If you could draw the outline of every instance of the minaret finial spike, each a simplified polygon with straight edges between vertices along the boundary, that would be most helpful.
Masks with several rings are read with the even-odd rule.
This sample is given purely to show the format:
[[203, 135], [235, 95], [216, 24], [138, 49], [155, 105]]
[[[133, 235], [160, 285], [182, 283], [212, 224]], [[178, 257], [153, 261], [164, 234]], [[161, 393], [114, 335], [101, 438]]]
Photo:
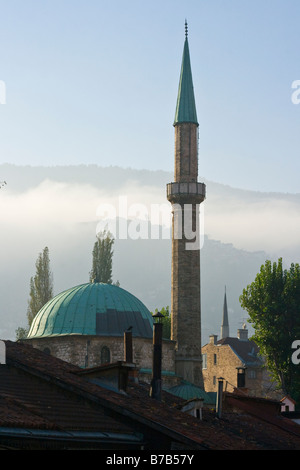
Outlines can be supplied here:
[[185, 36], [187, 40], [188, 34], [188, 27], [187, 20], [185, 20]]

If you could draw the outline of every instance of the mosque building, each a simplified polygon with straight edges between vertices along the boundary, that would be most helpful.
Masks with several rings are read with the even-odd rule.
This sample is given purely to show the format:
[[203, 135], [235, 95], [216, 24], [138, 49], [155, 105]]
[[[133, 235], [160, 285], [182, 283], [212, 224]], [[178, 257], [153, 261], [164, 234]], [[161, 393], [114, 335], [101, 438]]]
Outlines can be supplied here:
[[[164, 339], [162, 346], [162, 374], [166, 377], [177, 377], [199, 387], [203, 387], [201, 347], [200, 266], [200, 247], [185, 233], [186, 221], [190, 221], [195, 239], [199, 228], [199, 205], [205, 198], [205, 185], [198, 182], [198, 127], [191, 68], [187, 29], [186, 23], [185, 37], [174, 124], [175, 134], [175, 161], [174, 182], [167, 184], [167, 198], [172, 206], [173, 221], [172, 242], [171, 334], [171, 339]], [[73, 287], [57, 295], [44, 306], [35, 317], [25, 341], [31, 343], [33, 347], [43, 350], [54, 356], [84, 368], [93, 367], [107, 362], [124, 361], [124, 332], [129, 329], [132, 333], [133, 361], [142, 374], [152, 369], [153, 317], [145, 305], [131, 293], [116, 285], [92, 282]]]
[[[136, 297], [124, 289], [116, 285], [97, 282], [90, 282], [69, 289], [59, 294], [45, 304], [35, 317], [30, 328], [26, 341], [50, 354], [83, 368], [94, 367], [102, 364], [124, 360], [124, 334], [127, 330], [132, 332], [133, 361], [141, 372], [151, 370], [152, 362], [153, 318], [146, 306]], [[174, 368], [174, 342], [166, 339], [163, 343], [163, 369], [170, 374]]]

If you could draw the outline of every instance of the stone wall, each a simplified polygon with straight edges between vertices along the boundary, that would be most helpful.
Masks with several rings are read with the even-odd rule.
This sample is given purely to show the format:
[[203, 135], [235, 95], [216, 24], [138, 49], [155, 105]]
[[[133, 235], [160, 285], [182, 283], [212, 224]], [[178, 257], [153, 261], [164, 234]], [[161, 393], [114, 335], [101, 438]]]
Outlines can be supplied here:
[[193, 123], [182, 123], [179, 125], [175, 126], [175, 169], [174, 173], [175, 181], [196, 182], [198, 174], [198, 126]]
[[[82, 335], [68, 335], [62, 336], [26, 339], [25, 341], [33, 346], [65, 361], [84, 368], [97, 366], [101, 364], [101, 352], [104, 347], [109, 349], [110, 355], [110, 362], [124, 361], [124, 337], [106, 337]], [[152, 369], [152, 356], [153, 344], [152, 339], [145, 338], [133, 337], [133, 361], [138, 368]], [[175, 371], [175, 345], [173, 341], [167, 340], [163, 340], [162, 351], [162, 369], [168, 371]]]

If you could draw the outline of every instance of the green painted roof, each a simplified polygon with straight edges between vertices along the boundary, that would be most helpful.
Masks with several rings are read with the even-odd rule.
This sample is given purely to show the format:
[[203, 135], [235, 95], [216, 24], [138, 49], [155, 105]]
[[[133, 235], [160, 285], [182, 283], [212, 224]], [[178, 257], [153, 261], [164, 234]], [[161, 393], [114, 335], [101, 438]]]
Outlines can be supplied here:
[[182, 61], [178, 93], [176, 109], [174, 122], [174, 126], [179, 123], [188, 122], [194, 123], [198, 125], [196, 109], [192, 76], [190, 58], [188, 40], [186, 36], [185, 40]]
[[27, 338], [31, 338], [78, 334], [83, 335], [116, 336], [123, 336], [126, 329], [132, 326], [132, 335], [152, 338], [153, 319], [150, 312], [141, 301], [127, 291], [115, 285], [100, 283], [87, 283], [69, 289], [59, 294], [49, 301], [38, 313], [33, 321]]
[[183, 381], [178, 385], [168, 389], [168, 392], [185, 400], [195, 399], [199, 398], [203, 400], [205, 404], [215, 404], [215, 399], [212, 395], [207, 393], [201, 388], [193, 384], [186, 381]]

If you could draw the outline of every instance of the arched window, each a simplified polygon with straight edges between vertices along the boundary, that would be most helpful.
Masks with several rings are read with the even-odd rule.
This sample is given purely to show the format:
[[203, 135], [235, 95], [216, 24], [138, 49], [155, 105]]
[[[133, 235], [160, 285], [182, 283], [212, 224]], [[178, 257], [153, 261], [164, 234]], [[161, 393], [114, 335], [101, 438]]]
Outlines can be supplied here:
[[110, 355], [110, 350], [107, 346], [103, 346], [101, 350], [101, 364], [109, 363], [111, 362]]

